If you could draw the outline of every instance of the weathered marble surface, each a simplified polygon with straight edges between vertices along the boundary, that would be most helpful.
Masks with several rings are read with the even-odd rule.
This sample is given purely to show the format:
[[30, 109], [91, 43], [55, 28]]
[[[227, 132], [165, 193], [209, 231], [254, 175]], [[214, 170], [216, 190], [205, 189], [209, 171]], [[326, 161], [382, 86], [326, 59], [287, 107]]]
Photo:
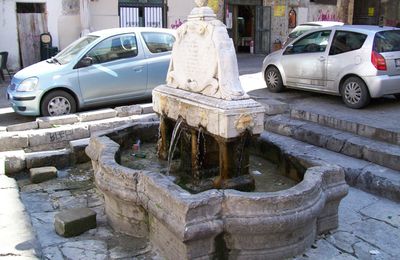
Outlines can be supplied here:
[[238, 68], [235, 50], [233, 43], [227, 32], [225, 25], [217, 19], [211, 8], [203, 5], [207, 2], [200, 1], [188, 17], [188, 21], [177, 29], [177, 37], [173, 47], [170, 66], [167, 77], [167, 84], [168, 86], [202, 94], [208, 96], [228, 100], [244, 99], [248, 97], [243, 90], [239, 78]]

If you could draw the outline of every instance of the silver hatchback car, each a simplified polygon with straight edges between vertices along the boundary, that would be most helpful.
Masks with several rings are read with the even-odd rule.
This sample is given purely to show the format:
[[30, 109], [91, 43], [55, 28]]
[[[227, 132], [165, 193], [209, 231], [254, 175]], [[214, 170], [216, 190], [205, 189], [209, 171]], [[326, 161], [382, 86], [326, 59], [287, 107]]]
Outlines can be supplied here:
[[371, 98], [375, 98], [390, 94], [400, 97], [400, 28], [357, 25], [345, 25], [341, 26], [326, 27], [308, 32], [299, 37], [286, 47], [267, 56], [264, 60], [262, 69], [267, 87], [272, 92], [280, 92], [286, 87], [313, 91], [342, 96], [344, 103], [350, 108], [361, 108], [367, 105]]

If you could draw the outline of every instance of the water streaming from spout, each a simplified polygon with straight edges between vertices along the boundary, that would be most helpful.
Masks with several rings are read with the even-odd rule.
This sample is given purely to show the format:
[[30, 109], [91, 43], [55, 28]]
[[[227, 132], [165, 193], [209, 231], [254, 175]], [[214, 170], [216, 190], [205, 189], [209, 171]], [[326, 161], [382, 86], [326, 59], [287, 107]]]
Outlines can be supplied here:
[[237, 148], [241, 149], [239, 151], [239, 159], [238, 170], [238, 174], [241, 175], [242, 168], [242, 164], [244, 156], [245, 150], [244, 152], [248, 138], [250, 135], [248, 131], [246, 131], [242, 134], [241, 138], [240, 142], [241, 142], [239, 147]]
[[183, 118], [179, 117], [176, 122], [175, 126], [173, 130], [170, 144], [168, 154], [168, 161], [167, 174], [169, 177], [170, 172], [173, 155], [176, 149], [176, 147], [180, 137], [180, 135], [182, 131], [180, 127], [183, 122]]

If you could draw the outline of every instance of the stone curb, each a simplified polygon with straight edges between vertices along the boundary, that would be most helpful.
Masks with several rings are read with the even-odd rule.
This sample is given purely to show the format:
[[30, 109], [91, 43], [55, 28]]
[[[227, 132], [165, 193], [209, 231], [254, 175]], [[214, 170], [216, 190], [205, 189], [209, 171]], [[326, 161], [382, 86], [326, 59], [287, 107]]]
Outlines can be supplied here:
[[[33, 168], [48, 166], [54, 166], [58, 168], [64, 168], [75, 164], [89, 161], [89, 157], [85, 154], [85, 149], [89, 142], [88, 136], [83, 138], [77, 139], [67, 141], [62, 149], [27, 152], [21, 149], [13, 151], [0, 152], [0, 158], [4, 158], [4, 173], [10, 176], [19, 172]], [[101, 123], [95, 122], [96, 126], [93, 130], [90, 135], [95, 135], [97, 136], [105, 134], [109, 134], [124, 128], [135, 125], [139, 123], [151, 122], [157, 122], [158, 117], [153, 114], [147, 114], [137, 116], [128, 120], [121, 118], [118, 119], [118, 123], [100, 122]], [[85, 123], [90, 126], [91, 122]], [[101, 127], [102, 123], [106, 126]]]
[[400, 145], [400, 133], [388, 130], [353, 122], [326, 115], [318, 114], [313, 112], [297, 109], [290, 109], [290, 117], [320, 124], [321, 125], [345, 131], [365, 137], [397, 145]]
[[127, 106], [123, 106], [117, 107], [113, 109], [103, 109], [95, 110], [87, 112], [81, 112], [76, 114], [59, 116], [51, 117], [38, 117], [35, 121], [12, 125], [5, 127], [5, 132], [11, 132], [50, 128], [57, 127], [64, 125], [77, 124], [77, 123], [93, 121], [113, 118], [118, 117], [127, 117], [137, 115], [153, 113], [152, 104], [148, 102], [148, 104], [133, 105]]
[[301, 154], [316, 161], [320, 160], [333, 162], [344, 169], [346, 176], [346, 181], [349, 185], [373, 194], [398, 202], [400, 202], [400, 176], [399, 172], [386, 168], [382, 166], [367, 162], [363, 160], [357, 159], [321, 148], [313, 145], [308, 145], [302, 142], [289, 137], [265, 131], [261, 136], [261, 137], [274, 144], [279, 144], [282, 150], [294, 155]]
[[[0, 141], [3, 145], [0, 146], [0, 152], [19, 150], [24, 150], [27, 152], [35, 152], [40, 151], [62, 149], [68, 147], [70, 141], [80, 139], [88, 138], [95, 132], [101, 131], [112, 128], [118, 127], [127, 123], [136, 121], [145, 115], [157, 117], [152, 113], [152, 104], [144, 105], [139, 105], [120, 107], [115, 109], [106, 109], [84, 113], [77, 115], [70, 115], [55, 117], [38, 118], [37, 121], [16, 125], [10, 126], [11, 129], [20, 131], [0, 132]], [[48, 128], [27, 129], [32, 126], [43, 126]], [[122, 114], [124, 117], [117, 116]], [[90, 119], [94, 119], [91, 121], [86, 121]], [[124, 111], [119, 113], [116, 111]]]
[[364, 137], [323, 126], [310, 122], [296, 120], [283, 115], [266, 118], [265, 129], [266, 129], [275, 133], [291, 137], [297, 140], [301, 141], [327, 149], [336, 152], [356, 158], [375, 163], [388, 168], [398, 171], [400, 171], [400, 147], [396, 145], [374, 140]]

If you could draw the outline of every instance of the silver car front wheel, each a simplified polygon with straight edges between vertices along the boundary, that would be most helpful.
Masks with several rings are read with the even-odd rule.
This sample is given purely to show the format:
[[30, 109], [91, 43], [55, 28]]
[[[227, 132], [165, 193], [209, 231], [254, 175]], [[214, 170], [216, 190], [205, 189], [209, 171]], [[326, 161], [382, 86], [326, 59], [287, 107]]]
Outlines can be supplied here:
[[47, 116], [55, 116], [64, 115], [77, 112], [76, 111], [76, 104], [75, 100], [70, 94], [66, 92], [61, 90], [57, 90], [49, 93], [43, 99], [41, 106], [42, 115]]
[[268, 90], [275, 93], [280, 92], [284, 90], [284, 88], [282, 80], [280, 73], [278, 69], [274, 67], [269, 67], [266, 71], [264, 77]]
[[370, 95], [368, 90], [365, 84], [360, 78], [355, 77], [351, 77], [347, 79], [346, 79], [343, 84], [341, 90], [342, 99], [346, 105], [347, 106], [351, 108], [361, 108], [367, 105], [370, 101]]

